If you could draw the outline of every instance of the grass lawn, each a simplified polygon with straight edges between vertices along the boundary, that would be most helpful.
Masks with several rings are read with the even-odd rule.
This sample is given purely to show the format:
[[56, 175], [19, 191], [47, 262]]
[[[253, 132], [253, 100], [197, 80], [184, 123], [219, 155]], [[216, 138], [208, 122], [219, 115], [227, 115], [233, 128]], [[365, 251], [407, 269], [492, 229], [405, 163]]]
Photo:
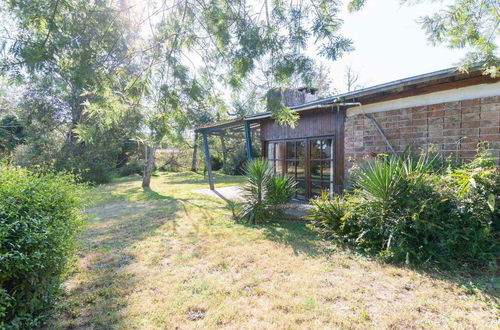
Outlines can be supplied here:
[[[84, 233], [76, 264], [65, 286], [64, 294], [48, 324], [49, 328], [229, 328], [367, 328], [457, 328], [498, 329], [498, 278], [487, 274], [472, 278], [412, 270], [399, 266], [382, 264], [324, 241], [308, 230], [302, 221], [282, 221], [253, 227], [231, 222], [229, 210], [223, 200], [191, 192], [208, 186], [202, 176], [190, 172], [153, 176], [151, 191], [142, 191], [139, 177], [128, 177], [94, 189], [90, 192], [89, 221]], [[215, 180], [219, 187], [243, 183], [243, 178], [218, 175]]]

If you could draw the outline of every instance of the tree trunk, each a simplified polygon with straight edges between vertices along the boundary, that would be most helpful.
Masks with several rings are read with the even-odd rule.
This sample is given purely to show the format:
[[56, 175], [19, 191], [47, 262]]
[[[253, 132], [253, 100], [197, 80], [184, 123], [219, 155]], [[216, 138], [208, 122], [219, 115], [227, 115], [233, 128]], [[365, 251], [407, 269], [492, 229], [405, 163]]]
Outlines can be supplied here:
[[227, 163], [227, 155], [228, 153], [224, 138], [225, 138], [223, 133], [221, 133], [220, 137], [222, 153], [223, 153], [223, 168], [225, 168]]
[[156, 146], [152, 145], [148, 148], [146, 145], [145, 148], [145, 158], [146, 162], [145, 167], [143, 174], [142, 187], [145, 188], [150, 188], [151, 176], [153, 168], [154, 160], [154, 155], [156, 150]]
[[194, 143], [193, 150], [192, 163], [191, 170], [192, 172], [196, 172], [197, 170], [197, 160], [198, 142], [198, 133], [195, 133]]

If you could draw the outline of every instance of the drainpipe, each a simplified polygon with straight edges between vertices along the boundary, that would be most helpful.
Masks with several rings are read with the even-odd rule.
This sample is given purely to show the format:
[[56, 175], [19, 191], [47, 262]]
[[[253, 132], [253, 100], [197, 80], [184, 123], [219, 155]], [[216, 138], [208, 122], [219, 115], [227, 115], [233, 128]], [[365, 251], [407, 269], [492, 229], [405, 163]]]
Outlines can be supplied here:
[[[363, 108], [361, 107], [361, 111], [364, 117], [370, 120], [375, 127], [378, 131], [382, 137], [393, 154], [396, 154], [395, 150], [388, 139], [376, 120], [371, 116], [370, 116], [364, 112]], [[353, 105], [362, 106], [363, 105], [359, 102], [355, 102], [357, 103], [351, 103], [348, 105]]]

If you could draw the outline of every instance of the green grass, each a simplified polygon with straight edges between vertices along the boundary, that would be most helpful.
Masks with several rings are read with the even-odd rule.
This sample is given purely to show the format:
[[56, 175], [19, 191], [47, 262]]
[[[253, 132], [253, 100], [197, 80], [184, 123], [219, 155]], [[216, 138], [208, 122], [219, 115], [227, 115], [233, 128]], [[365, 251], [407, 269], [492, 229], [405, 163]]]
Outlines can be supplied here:
[[[253, 226], [233, 223], [229, 209], [223, 200], [191, 192], [208, 186], [203, 176], [191, 173], [168, 173], [153, 177], [151, 190], [141, 190], [139, 177], [127, 177], [89, 191], [88, 225], [81, 238], [82, 246], [64, 288], [64, 294], [48, 324], [48, 328], [231, 328], [323, 328], [327, 327], [386, 328], [428, 327], [435, 328], [494, 328], [498, 327], [497, 300], [498, 289], [496, 279], [489, 275], [467, 278], [445, 274], [427, 273], [376, 262], [322, 240], [308, 229], [302, 221], [286, 220]], [[217, 175], [215, 183], [219, 187], [244, 183], [242, 177]]]

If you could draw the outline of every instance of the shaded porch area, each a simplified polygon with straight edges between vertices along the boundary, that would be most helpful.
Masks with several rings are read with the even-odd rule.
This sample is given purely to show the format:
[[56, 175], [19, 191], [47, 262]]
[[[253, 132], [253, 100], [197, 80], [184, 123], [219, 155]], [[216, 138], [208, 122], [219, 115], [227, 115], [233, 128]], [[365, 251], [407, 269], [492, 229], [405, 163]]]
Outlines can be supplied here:
[[[252, 146], [256, 139], [255, 137], [256, 133], [260, 132], [260, 125], [258, 121], [245, 119], [244, 117], [231, 120], [210, 124], [199, 127], [195, 130], [195, 134], [201, 134], [205, 164], [208, 180], [210, 190], [215, 192], [215, 184], [211, 161], [211, 157], [209, 143], [209, 136], [219, 136], [241, 138], [241, 133], [243, 133], [243, 141], [245, 145], [246, 157], [247, 161], [251, 161], [254, 157]], [[227, 190], [228, 187], [222, 189]], [[258, 142], [260, 143], [260, 138]]]

